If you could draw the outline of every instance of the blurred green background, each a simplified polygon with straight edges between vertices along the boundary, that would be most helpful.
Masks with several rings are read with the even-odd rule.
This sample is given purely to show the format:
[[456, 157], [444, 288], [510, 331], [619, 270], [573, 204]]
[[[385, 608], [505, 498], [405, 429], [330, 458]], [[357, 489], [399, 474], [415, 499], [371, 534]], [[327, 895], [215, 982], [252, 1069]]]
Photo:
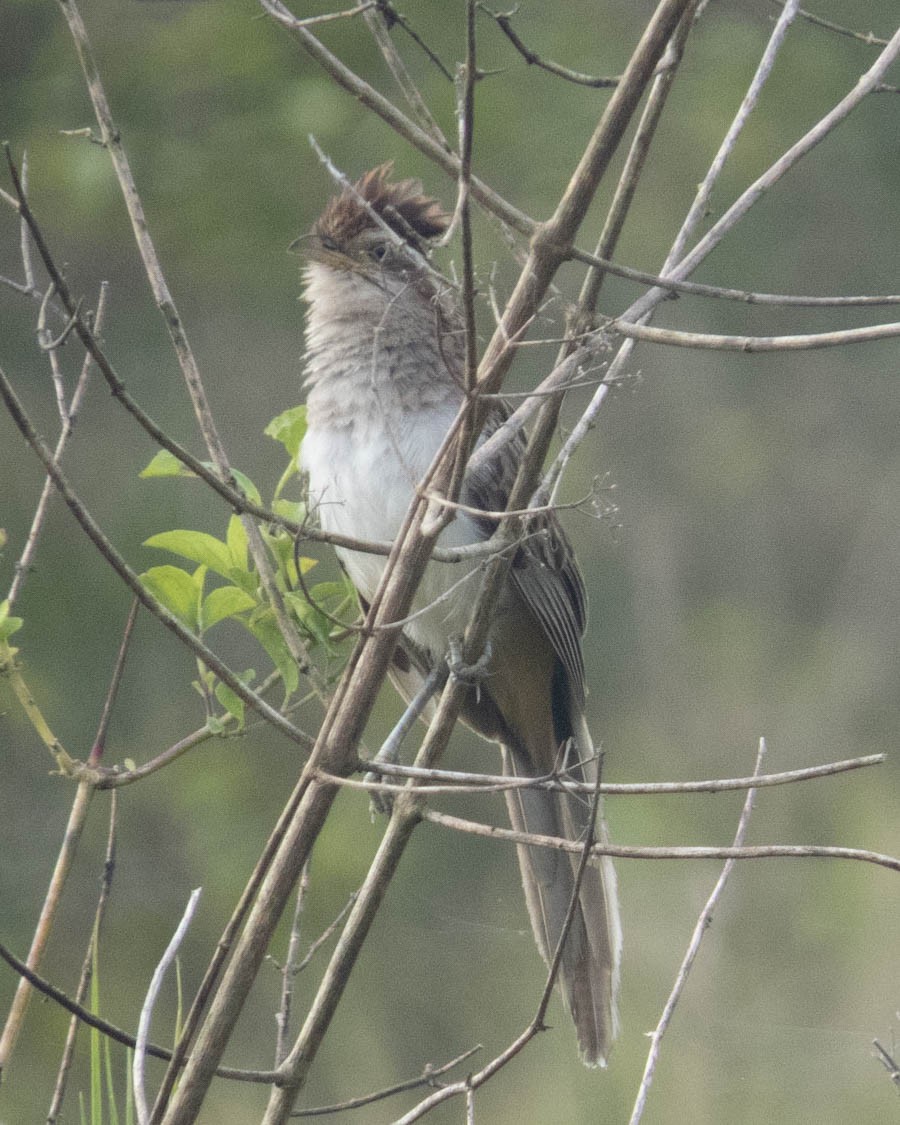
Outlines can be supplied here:
[[[762, 356], [640, 348], [567, 480], [573, 498], [599, 476], [613, 512], [567, 519], [591, 589], [591, 622], [586, 644], [592, 728], [605, 747], [608, 781], [687, 779], [750, 773], [760, 735], [773, 771], [884, 750], [886, 767], [760, 794], [750, 842], [842, 844], [897, 854], [900, 495], [898, 352], [895, 341], [847, 349]], [[189, 332], [231, 461], [269, 493], [283, 470], [282, 450], [261, 433], [271, 417], [300, 400], [302, 325], [297, 260], [285, 250], [321, 209], [332, 184], [306, 141], [311, 131], [340, 167], [354, 175], [389, 157], [449, 203], [452, 184], [338, 88], [250, 3], [86, 0], [82, 9], [170, 286]], [[775, 860], [739, 865], [665, 1042], [645, 1122], [884, 1122], [897, 1113], [897, 1093], [870, 1051], [874, 1036], [888, 1044], [900, 1008], [898, 877], [864, 864]], [[406, 856], [304, 1095], [304, 1105], [331, 1102], [397, 1082], [481, 1042], [485, 1061], [527, 1024], [543, 985], [510, 848], [422, 826]], [[295, 748], [267, 733], [206, 747], [120, 796], [118, 863], [100, 960], [103, 1014], [133, 1031], [147, 982], [193, 886], [205, 892], [182, 956], [186, 989], [193, 988], [300, 767]], [[101, 279], [111, 283], [105, 345], [132, 393], [175, 436], [205, 456], [104, 149], [60, 133], [94, 124], [72, 44], [56, 4], [7, 0], [0, 10], [0, 133], [29, 158], [32, 204], [73, 288], [93, 306]], [[770, 291], [826, 294], [896, 292], [900, 172], [897, 95], [875, 95], [761, 203], [696, 276], [698, 280]], [[619, 862], [626, 939], [621, 1038], [607, 1074], [584, 1071], [558, 1000], [548, 1032], [477, 1097], [480, 1122], [626, 1122], [655, 1022], [718, 864]], [[17, 637], [25, 674], [53, 728], [73, 755], [88, 755], [130, 598], [57, 501], [18, 610], [27, 622]], [[632, 266], [657, 269], [754, 70], [776, 8], [749, 1], [711, 5], [693, 36], [618, 256]], [[528, 68], [485, 18], [479, 24], [482, 66], [501, 71], [479, 84], [475, 169], [514, 203], [538, 218], [549, 214], [608, 96]], [[228, 513], [197, 482], [137, 480], [155, 450], [94, 377], [64, 467], [99, 521], [137, 570], [171, 560], [140, 546], [150, 534], [177, 526], [223, 533]], [[63, 832], [73, 786], [48, 775], [49, 757], [6, 694], [0, 704], [0, 937], [24, 956]], [[854, 84], [876, 49], [801, 22], [792, 30], [767, 90], [716, 190], [711, 219]], [[148, 759], [203, 722], [191, 659], [157, 623], [142, 614], [110, 733], [108, 760]], [[617, 74], [653, 8], [650, 3], [524, 5], [515, 25], [531, 47], [579, 71]], [[358, 887], [383, 830], [359, 794], [342, 795], [314, 858], [303, 936], [312, 941]], [[625, 843], [730, 843], [742, 796], [618, 799], [607, 805], [613, 839]], [[36, 1001], [0, 1093], [0, 1123], [12, 1125], [44, 1119], [67, 1020], [56, 1007]], [[716, 332], [814, 332], [895, 318], [890, 310], [772, 310], [685, 298], [665, 307], [658, 322]], [[105, 841], [108, 795], [98, 795], [43, 971], [72, 992], [90, 926]], [[47, 435], [56, 435], [49, 369], [34, 343], [35, 304], [0, 287], [1, 362]], [[10, 538], [0, 561], [0, 589], [6, 594], [43, 478], [8, 418], [0, 418], [0, 523]], [[234, 1066], [272, 1064], [279, 974], [264, 970], [226, 1058]], [[402, 9], [451, 68], [463, 53], [463, 4], [408, 0]], [[391, 78], [360, 20], [323, 27], [323, 40], [392, 97]], [[265, 1090], [217, 1082], [200, 1120], [225, 1125], [259, 1120]], [[891, 0], [817, 1], [817, 13], [887, 38], [897, 11]], [[395, 37], [443, 127], [454, 136], [452, 86], [396, 31]], [[479, 218], [477, 256], [482, 279], [506, 294], [516, 273], [496, 229]], [[17, 223], [7, 207], [0, 211], [0, 274], [20, 278]], [[495, 753], [459, 731], [447, 764], [496, 770]], [[553, 351], [529, 349], [512, 375], [512, 390], [534, 384]], [[225, 627], [215, 640], [234, 663], [263, 662], [245, 639]], [[366, 739], [375, 747], [400, 710], [388, 688]], [[87, 1089], [87, 1037], [82, 1037], [65, 1120], [76, 1120], [75, 1091]], [[609, 177], [578, 243], [593, 246], [615, 178]], [[154, 1038], [170, 1042], [175, 999], [171, 984], [155, 1016]], [[619, 312], [638, 290], [609, 279], [601, 311]], [[504, 819], [499, 800], [455, 801], [471, 817]], [[338, 1120], [390, 1121], [402, 1111], [398, 1100]], [[571, 266], [559, 275], [558, 317], [581, 283]], [[298, 980], [298, 1011], [311, 997], [323, 955]], [[1, 969], [0, 1011], [6, 1012], [16, 979]], [[579, 391], [564, 411], [570, 425], [589, 392]], [[71, 379], [81, 360], [73, 343], [63, 356]], [[461, 1121], [457, 1102], [431, 1120]]]

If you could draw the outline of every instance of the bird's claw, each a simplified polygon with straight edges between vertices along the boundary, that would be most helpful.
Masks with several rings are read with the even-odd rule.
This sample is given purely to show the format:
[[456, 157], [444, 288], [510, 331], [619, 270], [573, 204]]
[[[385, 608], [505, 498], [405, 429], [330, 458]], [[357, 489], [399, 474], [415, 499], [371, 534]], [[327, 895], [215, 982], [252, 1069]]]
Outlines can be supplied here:
[[467, 684], [476, 685], [487, 676], [492, 656], [492, 649], [490, 641], [486, 642], [481, 656], [473, 663], [466, 663], [463, 658], [462, 639], [458, 634], [450, 637], [448, 642], [447, 665], [453, 678]]

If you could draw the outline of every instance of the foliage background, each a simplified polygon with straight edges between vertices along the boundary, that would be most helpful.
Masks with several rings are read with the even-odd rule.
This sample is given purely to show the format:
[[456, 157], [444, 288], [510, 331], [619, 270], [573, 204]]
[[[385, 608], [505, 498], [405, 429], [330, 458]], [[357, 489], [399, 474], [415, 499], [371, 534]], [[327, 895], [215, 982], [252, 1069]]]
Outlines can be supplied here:
[[[593, 730], [604, 740], [608, 781], [678, 779], [749, 773], [759, 735], [767, 736], [773, 770], [886, 749], [886, 768], [761, 794], [751, 840], [856, 845], [897, 854], [900, 486], [896, 343], [763, 357], [643, 348], [568, 481], [573, 498], [601, 474], [619, 510], [603, 520], [568, 520], [590, 587], [592, 614], [587, 647]], [[284, 248], [310, 224], [332, 187], [306, 141], [309, 131], [351, 175], [389, 157], [449, 202], [453, 186], [339, 90], [249, 3], [87, 1], [81, 6], [171, 287], [187, 325], [231, 459], [269, 493], [283, 470], [280, 448], [261, 435], [269, 418], [300, 400], [302, 321], [296, 260]], [[864, 865], [766, 860], [737, 870], [669, 1035], [647, 1122], [711, 1122], [880, 1122], [896, 1111], [896, 1094], [869, 1052], [872, 1037], [888, 1038], [899, 1005], [897, 880]], [[307, 1091], [311, 1105], [394, 1083], [481, 1041], [492, 1052], [527, 1021], [544, 979], [525, 918], [512, 850], [422, 827], [412, 845]], [[210, 746], [121, 795], [119, 857], [101, 964], [104, 1015], [132, 1029], [148, 978], [192, 887], [203, 884], [204, 900], [183, 955], [187, 988], [198, 976], [299, 768], [295, 749], [268, 734]], [[32, 203], [75, 289], [92, 302], [101, 278], [112, 284], [106, 344], [131, 392], [179, 439], [199, 449], [183, 387], [139, 265], [110, 165], [101, 147], [59, 133], [94, 123], [67, 31], [55, 4], [9, 0], [0, 9], [0, 132], [29, 157]], [[696, 279], [781, 292], [895, 292], [900, 158], [896, 95], [874, 96], [750, 215]], [[484, 1121], [584, 1122], [625, 1120], [656, 1019], [698, 911], [716, 876], [714, 865], [619, 863], [626, 935], [622, 1038], [606, 1075], [581, 1069], [563, 1010], [553, 1007], [554, 1030], [478, 1098]], [[27, 624], [17, 637], [30, 685], [68, 750], [86, 756], [130, 599], [57, 503], [19, 609]], [[773, 6], [749, 1], [711, 5], [691, 43], [618, 258], [655, 270], [749, 80], [769, 30]], [[528, 69], [486, 21], [481, 24], [481, 65], [503, 69], [479, 86], [475, 170], [531, 215], [549, 212], [608, 96]], [[223, 532], [227, 515], [194, 483], [137, 480], [154, 449], [111, 400], [95, 377], [65, 464], [103, 527], [139, 570], [166, 560], [140, 543], [169, 526]], [[60, 840], [72, 792], [7, 699], [0, 721], [0, 934], [24, 954]], [[716, 212], [850, 87], [873, 53], [864, 45], [798, 22], [712, 204]], [[155, 622], [141, 618], [110, 736], [109, 760], [145, 760], [202, 722], [191, 660]], [[535, 49], [580, 71], [617, 73], [652, 8], [648, 2], [524, 7], [516, 27]], [[344, 795], [315, 857], [304, 932], [315, 937], [359, 884], [382, 831], [360, 795]], [[614, 840], [633, 843], [728, 843], [741, 800], [740, 796], [620, 799], [608, 808]], [[66, 1019], [36, 1002], [0, 1095], [0, 1123], [35, 1121], [45, 1112]], [[43, 971], [71, 989], [87, 938], [106, 829], [100, 795]], [[877, 320], [866, 310], [776, 311], [682, 298], [658, 322], [732, 332], [816, 331]], [[47, 433], [54, 433], [53, 390], [33, 337], [35, 307], [1, 289], [2, 361]], [[0, 420], [0, 523], [10, 538], [0, 563], [0, 588], [7, 588], [43, 478], [6, 417]], [[228, 1060], [234, 1065], [270, 1065], [278, 982], [274, 967], [245, 1014]], [[403, 9], [446, 61], [461, 57], [463, 4], [410, 0]], [[384, 66], [361, 23], [337, 23], [321, 34], [354, 68], [390, 92]], [[257, 1119], [264, 1092], [218, 1082], [202, 1120], [226, 1124]], [[818, 2], [818, 14], [888, 36], [893, 4]], [[453, 88], [413, 52], [411, 65], [444, 127], [453, 136]], [[478, 226], [481, 273], [505, 293], [514, 274], [491, 227]], [[495, 769], [493, 752], [459, 732], [450, 764]], [[0, 272], [18, 277], [17, 224], [0, 213]], [[399, 710], [388, 690], [367, 742], [375, 747]], [[516, 369], [512, 386], [533, 384], [547, 356], [532, 351]], [[608, 280], [602, 311], [615, 312], [634, 289]], [[166, 1041], [175, 1001], [171, 988], [153, 1031]], [[578, 243], [593, 245], [613, 180]], [[581, 281], [571, 266], [561, 275], [560, 312]], [[483, 800], [456, 804], [479, 817], [503, 815]], [[224, 631], [222, 649], [240, 660], [247, 643]], [[16, 981], [2, 970], [0, 1008], [6, 1008]], [[390, 1120], [385, 1105], [362, 1119]], [[459, 1120], [457, 1105], [435, 1120]]]

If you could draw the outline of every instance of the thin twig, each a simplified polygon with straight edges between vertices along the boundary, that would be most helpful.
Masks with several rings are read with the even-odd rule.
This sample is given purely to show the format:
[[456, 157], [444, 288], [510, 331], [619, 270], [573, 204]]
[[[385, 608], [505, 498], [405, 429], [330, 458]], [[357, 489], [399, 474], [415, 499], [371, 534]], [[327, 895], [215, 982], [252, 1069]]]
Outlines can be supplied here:
[[[75, 1002], [82, 1005], [92, 977], [96, 943], [99, 939], [111, 887], [115, 863], [116, 821], [117, 801], [116, 794], [111, 795], [107, 846], [98, 898], [91, 935], [82, 965], [81, 973], [75, 995]], [[73, 1014], [69, 1026], [50, 1107], [47, 1116], [47, 1125], [54, 1125], [60, 1115], [68, 1077], [74, 1055], [79, 1019]]]
[[393, 76], [419, 123], [437, 142], [449, 151], [450, 147], [441, 129], [411, 77], [389, 34], [385, 11], [379, 4], [372, 4], [364, 14], [364, 19]]
[[[595, 253], [598, 258], [610, 259], [614, 252], [637, 189], [651, 145], [678, 71], [696, 14], [697, 4], [696, 0], [686, 10], [668, 45], [653, 82], [636, 130], [598, 241]], [[588, 275], [582, 288], [576, 313], [570, 318], [575, 327], [589, 324], [597, 305], [603, 281], [608, 271], [594, 268]], [[564, 354], [572, 350], [571, 344]]]
[[706, 350], [731, 351], [750, 353], [811, 350], [852, 345], [900, 336], [900, 321], [836, 331], [798, 335], [761, 336], [717, 335], [654, 327], [619, 318], [608, 321], [599, 331], [603, 333], [611, 331], [630, 339], [668, 346]]
[[872, 1041], [876, 1052], [876, 1056], [888, 1072], [889, 1077], [898, 1089], [898, 1093], [900, 1093], [900, 1066], [891, 1054], [890, 1054], [877, 1039]]
[[[20, 252], [25, 280], [25, 290], [35, 293], [37, 292], [32, 255], [32, 251], [27, 224], [21, 219], [19, 224], [20, 246]], [[28, 189], [28, 164], [27, 151], [23, 151], [21, 163], [22, 187], [27, 195]]]
[[172, 963], [193, 919], [202, 889], [197, 887], [191, 894], [181, 920], [154, 972], [140, 1013], [132, 1069], [135, 1103], [138, 1125], [148, 1125], [150, 1112], [145, 1089], [145, 1064], [150, 1026], [154, 1009], [166, 972]]
[[[661, 1043], [687, 982], [704, 936], [712, 920], [713, 914], [733, 870], [735, 861], [730, 858], [725, 864], [713, 890], [699, 916], [670, 994], [667, 1000], [655, 1030], [650, 1034], [651, 1046], [630, 1119], [628, 1125], [639, 1125], [653, 1079], [661, 1048]], [[739, 849], [745, 840], [756, 792], [753, 787], [747, 791], [732, 846]], [[755, 768], [755, 774], [760, 771], [766, 751], [765, 739], [760, 739]]]
[[450, 71], [436, 54], [415, 30], [406, 16], [396, 11], [392, 4], [387, 0], [377, 0], [377, 6], [384, 15], [390, 26], [399, 25], [439, 71], [448, 81], [453, 81], [453, 76]]
[[[883, 77], [900, 53], [900, 30], [898, 30], [870, 68], [861, 76], [851, 91], [843, 98], [748, 187], [692, 249], [682, 257], [679, 256], [680, 239], [669, 259], [677, 257], [677, 264], [661, 272], [672, 274], [678, 281], [689, 276], [760, 198], [823, 140], [860, 105]], [[661, 300], [665, 294], [656, 290], [651, 290], [622, 314], [629, 320], [636, 320]]]
[[[52, 479], [48, 476], [45, 480], [23, 551], [16, 564], [12, 583], [7, 597], [11, 609], [21, 592], [30, 571], [44, 524], [53, 487]], [[54, 451], [54, 461], [59, 465], [73, 430], [85, 394], [93, 362], [91, 354], [86, 352], [75, 389], [66, 411], [66, 415]], [[101, 282], [95, 318], [95, 332], [100, 333], [104, 324], [108, 294], [108, 282]]]
[[[289, 10], [281, 0], [259, 0], [261, 7], [275, 20], [295, 35], [304, 50], [344, 89], [365, 107], [380, 117], [401, 136], [456, 180], [459, 173], [459, 157], [443, 148], [434, 138], [331, 53]], [[487, 185], [473, 176], [472, 181], [472, 196], [515, 231], [528, 235], [534, 224], [531, 220]]]
[[[677, 264], [683, 259], [685, 247], [692, 233], [704, 215], [714, 186], [750, 115], [758, 102], [762, 90], [772, 70], [788, 29], [795, 15], [798, 0], [787, 0], [761, 58], [750, 84], [709, 168], [701, 183], [660, 272], [664, 275], [672, 274], [680, 280], [691, 271], [678, 271]], [[594, 420], [608, 395], [610, 385], [624, 367], [634, 347], [634, 341], [627, 338], [620, 347], [608, 370], [607, 379], [597, 390], [554, 461], [546, 471], [541, 488], [542, 494], [553, 496], [574, 453], [594, 424]], [[621, 318], [629, 323], [647, 320], [668, 291], [656, 286], [631, 306]]]
[[[667, 847], [618, 845], [607, 843], [594, 846], [593, 855], [638, 860], [674, 860], [804, 858], [840, 859], [869, 863], [900, 872], [900, 858], [866, 849], [812, 845], [781, 845], [777, 844], [738, 848], [730, 847], [677, 846]], [[421, 811], [421, 818], [452, 830], [511, 843], [550, 848], [577, 854], [581, 846], [555, 837], [526, 833], [476, 822], [424, 807]]]
[[[809, 23], [844, 36], [852, 38], [870, 46], [887, 46], [887, 40], [880, 38], [869, 32], [860, 32], [840, 25], [803, 9], [799, 9], [798, 15]], [[784, 0], [770, 0], [774, 4], [783, 8]]]
[[770, 76], [789, 29], [797, 14], [798, 0], [788, 0], [783, 6], [757, 68], [737, 111], [698, 189], [661, 272], [665, 274], [672, 272], [672, 267], [683, 258], [688, 241], [709, 209], [709, 202], [715, 185], [742, 132], [759, 101], [762, 91]]
[[567, 254], [569, 258], [597, 268], [605, 273], [638, 283], [663, 289], [674, 295], [687, 295], [769, 306], [822, 308], [886, 306], [900, 303], [900, 294], [870, 295], [809, 295], [772, 293], [699, 283], [625, 266], [601, 255], [572, 247]]
[[367, 13], [377, 6], [377, 0], [368, 0], [351, 9], [305, 18], [299, 21], [304, 27], [309, 27], [357, 16], [357, 15]]
[[276, 1018], [277, 1034], [275, 1056], [275, 1068], [280, 1067], [288, 1051], [294, 985], [297, 972], [297, 963], [301, 929], [301, 919], [309, 884], [309, 866], [307, 862], [302, 870], [297, 889], [295, 908], [290, 928], [287, 951], [284, 963], [281, 967], [281, 998]]
[[[758, 776], [677, 782], [601, 783], [601, 794], [613, 796], [658, 796], [726, 792], [791, 784], [833, 776], [858, 769], [884, 764], [886, 757], [883, 753], [799, 769]], [[571, 781], [560, 775], [529, 778], [436, 769], [428, 769], [376, 759], [359, 764], [371, 772], [401, 778], [413, 778], [426, 784], [428, 794], [463, 792], [468, 793], [504, 791], [517, 788], [588, 794], [593, 793], [593, 786], [588, 783]], [[328, 779], [334, 783], [356, 788], [372, 788], [372, 784], [329, 775]]]
[[507, 13], [495, 12], [482, 3], [477, 6], [497, 24], [517, 51], [528, 63], [575, 84], [593, 88], [614, 88], [620, 81], [620, 77], [596, 77], [578, 72], [549, 60], [544, 59], [525, 45], [512, 26], [511, 16], [515, 14], [517, 9]]
[[373, 1093], [331, 1105], [292, 1111], [291, 1118], [302, 1118], [327, 1115], [357, 1109], [425, 1085], [436, 1085], [439, 1077], [458, 1066], [480, 1050], [481, 1046], [477, 1045], [439, 1067], [427, 1065], [419, 1077], [402, 1082]]

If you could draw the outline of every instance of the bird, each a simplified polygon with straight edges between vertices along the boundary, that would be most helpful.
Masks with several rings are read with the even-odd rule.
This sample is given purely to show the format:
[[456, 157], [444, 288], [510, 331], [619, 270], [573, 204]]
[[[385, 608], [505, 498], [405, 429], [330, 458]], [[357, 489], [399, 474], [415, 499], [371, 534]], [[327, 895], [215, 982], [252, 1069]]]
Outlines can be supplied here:
[[[415, 179], [393, 179], [392, 163], [376, 166], [332, 196], [304, 241], [306, 431], [299, 456], [311, 503], [325, 532], [385, 543], [395, 539], [417, 488], [464, 404], [464, 331], [457, 288], [430, 264], [431, 244], [448, 230], [450, 217]], [[489, 628], [485, 674], [465, 687], [460, 719], [485, 739], [500, 745], [503, 773], [520, 778], [545, 777], [564, 766], [573, 780], [596, 781], [597, 757], [585, 717], [585, 672], [581, 645], [587, 610], [584, 583], [570, 544], [552, 511], [537, 516], [537, 532], [518, 545]], [[560, 961], [558, 983], [575, 1026], [581, 1058], [587, 1066], [605, 1066], [618, 1028], [617, 995], [622, 941], [614, 870], [608, 856], [587, 863]], [[390, 678], [407, 701], [415, 697], [428, 675], [446, 659], [450, 640], [465, 630], [475, 593], [474, 577], [460, 583], [460, 564], [430, 560], [394, 652]], [[577, 854], [519, 843], [517, 850], [526, 903], [538, 949], [548, 966], [554, 956], [574, 892]], [[441, 547], [465, 546], [490, 539], [508, 498], [524, 448], [521, 434], [462, 482], [461, 508], [439, 537]], [[511, 824], [517, 830], [582, 842], [591, 828], [592, 802], [585, 794], [515, 786], [505, 793]], [[339, 546], [338, 555], [365, 608], [375, 594], [387, 563], [384, 556]], [[508, 417], [508, 407], [495, 401], [488, 408], [481, 441]]]

